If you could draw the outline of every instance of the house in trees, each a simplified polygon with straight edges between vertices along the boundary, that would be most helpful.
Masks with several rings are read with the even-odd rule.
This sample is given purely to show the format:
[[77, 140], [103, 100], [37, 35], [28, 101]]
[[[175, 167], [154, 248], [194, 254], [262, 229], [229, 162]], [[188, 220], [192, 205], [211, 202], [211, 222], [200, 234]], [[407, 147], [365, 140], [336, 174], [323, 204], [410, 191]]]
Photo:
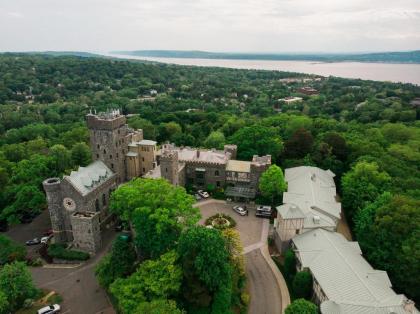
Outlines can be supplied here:
[[336, 232], [337, 226], [341, 216], [341, 204], [337, 202], [334, 174], [329, 170], [325, 170], [315, 167], [302, 166], [286, 169], [285, 178], [288, 184], [288, 191], [283, 193], [283, 205], [277, 207], [274, 236], [277, 247], [282, 251], [289, 247], [295, 252], [296, 260], [296, 267], [298, 271], [309, 271], [313, 279], [312, 300], [319, 305], [322, 314], [350, 314], [357, 313], [388, 314], [392, 313], [399, 314], [419, 313], [412, 302], [403, 295], [396, 294], [386, 272], [373, 269], [363, 257], [358, 243], [349, 241], [341, 234]]
[[285, 180], [288, 185], [288, 191], [283, 193], [283, 205], [277, 207], [278, 216], [275, 225], [275, 231], [274, 235], [276, 244], [281, 251], [288, 247], [292, 238], [296, 235], [318, 228], [323, 228], [334, 232], [341, 217], [341, 205], [336, 199], [336, 189], [334, 181], [335, 174], [329, 170], [323, 170], [316, 167], [302, 166], [300, 167], [290, 168], [285, 170]]
[[389, 277], [385, 271], [376, 270], [363, 258], [361, 250], [357, 242], [352, 242], [345, 239], [343, 235], [321, 228], [317, 228], [296, 236], [292, 240], [292, 247], [296, 254], [298, 271], [307, 270], [313, 275], [313, 301], [319, 305], [322, 314], [347, 314], [360, 313], [387, 314], [391, 313], [400, 314], [409, 314], [419, 313], [415, 307], [414, 302], [408, 299], [403, 295], [396, 294], [393, 290]]

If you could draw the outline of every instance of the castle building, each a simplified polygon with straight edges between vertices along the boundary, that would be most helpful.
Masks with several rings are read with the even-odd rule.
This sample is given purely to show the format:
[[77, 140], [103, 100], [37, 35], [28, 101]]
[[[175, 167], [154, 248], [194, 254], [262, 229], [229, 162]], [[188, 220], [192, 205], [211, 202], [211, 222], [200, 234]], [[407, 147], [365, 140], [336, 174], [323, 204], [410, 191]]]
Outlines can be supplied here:
[[192, 148], [181, 148], [166, 143], [159, 151], [155, 141], [144, 139], [142, 130], [133, 130], [128, 127], [126, 117], [116, 110], [104, 113], [94, 114], [90, 113], [86, 116], [93, 162], [89, 165], [72, 172], [62, 178], [49, 178], [42, 183], [46, 193], [49, 212], [55, 241], [60, 243], [72, 243], [75, 248], [95, 254], [101, 248], [101, 232], [109, 223], [112, 217], [108, 211], [110, 195], [120, 184], [137, 177], [164, 178], [175, 185], [182, 186], [190, 185], [196, 188], [206, 189], [210, 185], [222, 188], [227, 186], [226, 195], [239, 200], [248, 200], [255, 197], [258, 190], [259, 178], [271, 163], [271, 156], [254, 156], [252, 161], [236, 161], [237, 145], [225, 145], [224, 150], [207, 150]]

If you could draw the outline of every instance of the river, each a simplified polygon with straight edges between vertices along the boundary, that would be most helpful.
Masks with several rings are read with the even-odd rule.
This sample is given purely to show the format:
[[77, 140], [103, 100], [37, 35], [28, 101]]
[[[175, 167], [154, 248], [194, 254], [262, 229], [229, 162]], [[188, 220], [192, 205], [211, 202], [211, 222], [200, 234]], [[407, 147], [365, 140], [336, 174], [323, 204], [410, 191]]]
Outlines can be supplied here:
[[272, 70], [316, 74], [322, 76], [332, 76], [370, 80], [410, 83], [420, 85], [420, 64], [405, 64], [383, 63], [351, 62], [331, 62], [331, 63], [307, 61], [281, 61], [259, 60], [237, 60], [215, 59], [177, 58], [160, 58], [102, 53], [102, 55], [119, 58], [145, 60], [172, 64], [214, 67], [220, 67], [244, 69], [251, 69]]

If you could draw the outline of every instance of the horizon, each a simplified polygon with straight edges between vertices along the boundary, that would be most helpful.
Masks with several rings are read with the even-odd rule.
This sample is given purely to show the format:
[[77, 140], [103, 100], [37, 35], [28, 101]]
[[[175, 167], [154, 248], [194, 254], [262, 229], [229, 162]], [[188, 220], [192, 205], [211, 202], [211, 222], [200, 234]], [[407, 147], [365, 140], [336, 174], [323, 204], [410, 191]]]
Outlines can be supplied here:
[[390, 0], [355, 0], [347, 1], [325, 0], [320, 3], [307, 0], [292, 1], [288, 0], [277, 1], [237, 0], [145, 0], [140, 2], [133, 0], [120, 1], [114, 0], [65, 1], [41, 0], [35, 3], [29, 0], [19, 0], [11, 2], [0, 1], [0, 51], [22, 52], [29, 51], [87, 51], [141, 50], [228, 51], [234, 53], [254, 51], [261, 53], [309, 53], [318, 52], [343, 53], [409, 51], [417, 50], [420, 46], [420, 4], [418, 0], [405, 0], [397, 2]]

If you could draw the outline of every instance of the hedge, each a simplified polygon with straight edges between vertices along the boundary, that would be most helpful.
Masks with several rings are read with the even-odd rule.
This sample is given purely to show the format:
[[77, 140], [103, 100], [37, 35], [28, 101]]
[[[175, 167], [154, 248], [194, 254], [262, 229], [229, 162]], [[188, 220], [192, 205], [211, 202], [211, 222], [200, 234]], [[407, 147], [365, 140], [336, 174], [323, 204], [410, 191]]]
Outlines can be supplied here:
[[55, 244], [51, 244], [48, 248], [48, 255], [54, 258], [66, 260], [79, 260], [83, 261], [89, 259], [90, 255], [89, 254], [85, 252], [67, 249], [65, 245], [63, 244], [57, 243], [53, 243]]

